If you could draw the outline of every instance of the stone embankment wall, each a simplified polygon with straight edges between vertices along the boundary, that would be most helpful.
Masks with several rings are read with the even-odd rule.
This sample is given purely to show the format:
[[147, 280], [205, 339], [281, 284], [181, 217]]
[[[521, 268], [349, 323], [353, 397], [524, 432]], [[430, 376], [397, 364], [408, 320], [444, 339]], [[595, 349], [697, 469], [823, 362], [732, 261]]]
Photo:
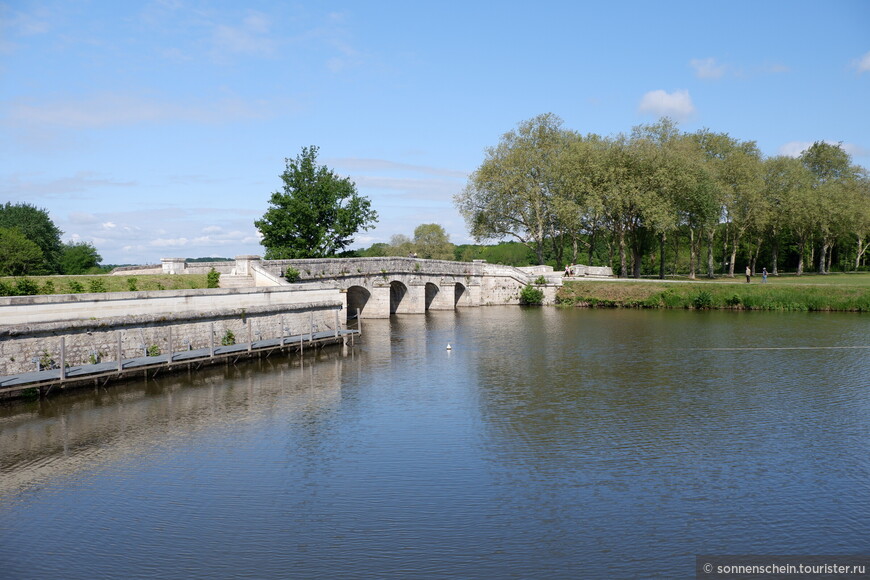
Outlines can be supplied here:
[[336, 329], [346, 319], [344, 294], [334, 288], [291, 285], [273, 288], [187, 290], [14, 297], [0, 297], [0, 376], [37, 370], [36, 360], [60, 364], [60, 338], [64, 339], [65, 364], [77, 365], [100, 361], [117, 360], [120, 340], [121, 359], [144, 356], [149, 348], [158, 348], [161, 354], [218, 345], [229, 330], [241, 342]]

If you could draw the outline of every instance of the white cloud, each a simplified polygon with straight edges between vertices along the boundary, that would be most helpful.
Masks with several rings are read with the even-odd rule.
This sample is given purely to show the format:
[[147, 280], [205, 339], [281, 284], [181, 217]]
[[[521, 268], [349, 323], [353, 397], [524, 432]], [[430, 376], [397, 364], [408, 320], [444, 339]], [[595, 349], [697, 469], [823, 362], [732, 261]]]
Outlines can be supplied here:
[[66, 197], [71, 194], [91, 191], [96, 188], [128, 187], [135, 186], [137, 182], [129, 181], [119, 181], [109, 178], [103, 177], [96, 173], [87, 171], [80, 171], [71, 176], [48, 179], [41, 179], [41, 173], [27, 174], [16, 173], [0, 179], [0, 194], [15, 199], [24, 199]]
[[213, 40], [218, 51], [223, 52], [265, 56], [269, 56], [275, 53], [278, 43], [270, 34], [271, 23], [265, 15], [259, 12], [251, 11], [238, 26], [216, 25], [214, 32]]
[[[798, 157], [814, 143], [807, 141], [792, 141], [781, 145], [778, 149], [778, 154], [793, 157]], [[829, 140], [824, 140], [824, 142], [833, 145], [838, 145], [853, 158], [860, 157], [870, 156], [870, 150], [859, 145], [855, 144], [838, 142]]]
[[213, 225], [205, 227], [204, 227], [201, 231], [206, 234], [215, 233], [223, 231], [223, 230], [224, 229], [219, 226]]
[[78, 225], [87, 225], [99, 223], [99, 218], [93, 214], [84, 212], [70, 212], [68, 218], [70, 223]]
[[714, 79], [721, 78], [726, 73], [726, 66], [717, 63], [715, 59], [711, 57], [704, 59], [692, 59], [689, 64], [695, 69], [695, 73], [698, 78], [707, 79]]
[[797, 157], [813, 143], [811, 142], [797, 141], [793, 141], [781, 145], [778, 150], [778, 154], [790, 157]]
[[860, 75], [861, 74], [866, 72], [870, 72], [870, 52], [867, 52], [862, 56], [854, 61], [854, 65]]
[[692, 116], [695, 112], [695, 108], [691, 100], [688, 90], [677, 90], [672, 93], [668, 93], [663, 90], [656, 90], [646, 93], [642, 98], [638, 109], [642, 113], [647, 113], [659, 116], [666, 116], [674, 118], [676, 120], [684, 120]]
[[117, 226], [116, 224], [110, 221], [101, 224], [101, 227], [106, 230], [111, 230], [116, 228]]
[[14, 102], [3, 108], [8, 124], [29, 129], [42, 126], [79, 129], [84, 128], [99, 128], [147, 123], [184, 122], [214, 124], [246, 120], [270, 118], [286, 110], [287, 104], [260, 100], [250, 101], [234, 98], [226, 98], [212, 102], [188, 103], [171, 102], [120, 93], [102, 93], [88, 96], [78, 100], [66, 98], [59, 100], [41, 103], [30, 100], [23, 102]]
[[174, 238], [170, 239], [160, 238], [152, 240], [149, 243], [150, 246], [157, 247], [183, 247], [188, 246], [189, 242], [188, 238], [184, 237]]

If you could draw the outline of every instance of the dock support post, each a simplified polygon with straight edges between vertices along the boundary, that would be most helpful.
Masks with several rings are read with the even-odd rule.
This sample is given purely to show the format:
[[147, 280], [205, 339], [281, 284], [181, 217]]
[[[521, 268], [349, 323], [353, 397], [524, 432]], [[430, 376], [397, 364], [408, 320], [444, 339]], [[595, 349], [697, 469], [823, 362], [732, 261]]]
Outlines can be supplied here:
[[122, 352], [122, 337], [120, 332], [117, 332], [117, 369], [120, 373], [123, 369]]
[[210, 325], [210, 358], [214, 358], [215, 354], [215, 344], [214, 325], [213, 321]]
[[334, 337], [337, 339], [339, 335], [339, 328], [340, 324], [339, 317], [339, 311], [335, 309], [335, 330]]
[[61, 336], [60, 343], [60, 379], [61, 381], [65, 380], [66, 376], [66, 369], [65, 342], [65, 338]]
[[168, 328], [168, 366], [171, 366], [173, 361], [173, 351], [172, 328], [170, 325]]
[[252, 334], [251, 323], [250, 319], [246, 319], [245, 323], [247, 328], [248, 342], [248, 350], [249, 354], [252, 350]]

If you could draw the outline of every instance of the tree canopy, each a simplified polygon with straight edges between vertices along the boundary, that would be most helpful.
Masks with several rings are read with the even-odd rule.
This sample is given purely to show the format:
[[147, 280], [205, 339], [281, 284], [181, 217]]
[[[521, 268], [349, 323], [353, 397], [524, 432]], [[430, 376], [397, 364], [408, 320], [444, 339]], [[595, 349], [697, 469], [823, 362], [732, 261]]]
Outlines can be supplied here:
[[[842, 267], [859, 267], [867, 255], [870, 212], [870, 180], [866, 170], [855, 165], [841, 145], [817, 141], [798, 158], [764, 158], [756, 143], [705, 129], [692, 133], [681, 132], [672, 120], [664, 118], [653, 124], [636, 126], [630, 133], [606, 137], [563, 129], [560, 118], [547, 113], [520, 123], [516, 129], [503, 135], [496, 146], [486, 149], [483, 161], [454, 200], [475, 240], [515, 239], [533, 250], [539, 264], [549, 259], [554, 265], [577, 261], [579, 251], [585, 248], [589, 265], [610, 264], [621, 276], [686, 271], [694, 278], [704, 242], [707, 250], [707, 275], [712, 277], [717, 269], [733, 277], [738, 261], [753, 268], [763, 258], [774, 273], [783, 255], [802, 272], [804, 256], [817, 265], [820, 274], [828, 271], [837, 247]], [[677, 264], [687, 252], [688, 265]]]
[[68, 275], [78, 275], [87, 273], [94, 268], [97, 268], [102, 258], [93, 245], [87, 242], [71, 242], [63, 245], [60, 261], [61, 273]]
[[44, 262], [44, 256], [38, 245], [29, 239], [16, 228], [0, 227], [0, 272], [0, 276], [18, 276], [30, 273], [38, 269]]
[[449, 240], [449, 236], [441, 225], [433, 223], [429, 224], [422, 224], [416, 227], [414, 231], [414, 239], [413, 244], [419, 258], [443, 260], [452, 260], [454, 257], [454, 246]]
[[[47, 211], [26, 203], [15, 203], [7, 202], [0, 207], [0, 228], [14, 228], [28, 240], [36, 244], [42, 255], [42, 259], [37, 263], [28, 262], [27, 269], [21, 274], [50, 274], [59, 272], [59, 262], [62, 249], [62, 243], [60, 238], [63, 232], [57, 228], [49, 216]], [[0, 261], [5, 259], [0, 255]]]
[[370, 206], [370, 201], [358, 194], [354, 183], [348, 178], [340, 178], [329, 167], [316, 165], [318, 147], [304, 147], [295, 159], [285, 159], [286, 169], [282, 175], [283, 191], [273, 192], [269, 202], [270, 206], [260, 220], [255, 221], [255, 226], [262, 235], [261, 244], [266, 248], [265, 259], [286, 259], [331, 257], [345, 250], [353, 241], [353, 237], [357, 232], [371, 229], [377, 221], [378, 215]]

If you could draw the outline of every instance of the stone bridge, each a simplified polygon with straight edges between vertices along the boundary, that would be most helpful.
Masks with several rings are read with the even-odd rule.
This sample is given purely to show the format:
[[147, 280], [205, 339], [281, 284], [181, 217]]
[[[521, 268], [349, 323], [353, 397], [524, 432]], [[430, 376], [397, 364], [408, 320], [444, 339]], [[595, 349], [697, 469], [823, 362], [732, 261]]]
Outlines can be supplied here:
[[[491, 264], [482, 261], [462, 262], [395, 257], [371, 258], [334, 258], [291, 260], [263, 260], [258, 256], [237, 256], [235, 262], [187, 263], [182, 259], [168, 258], [163, 260], [162, 271], [166, 273], [196, 273], [214, 268], [221, 273], [221, 286], [280, 286], [294, 284], [302, 287], [321, 286], [339, 287], [346, 295], [347, 314], [350, 319], [359, 313], [368, 318], [385, 318], [395, 314], [422, 314], [429, 310], [452, 310], [459, 307], [470, 307], [494, 304], [519, 304], [519, 291], [526, 285], [534, 283], [543, 276], [547, 283], [538, 285], [544, 292], [544, 303], [554, 303], [557, 287], [562, 285], [562, 274], [548, 266], [516, 267]], [[612, 276], [610, 268], [579, 267], [584, 275]], [[286, 279], [288, 271], [298, 271], [298, 278], [292, 283]]]

